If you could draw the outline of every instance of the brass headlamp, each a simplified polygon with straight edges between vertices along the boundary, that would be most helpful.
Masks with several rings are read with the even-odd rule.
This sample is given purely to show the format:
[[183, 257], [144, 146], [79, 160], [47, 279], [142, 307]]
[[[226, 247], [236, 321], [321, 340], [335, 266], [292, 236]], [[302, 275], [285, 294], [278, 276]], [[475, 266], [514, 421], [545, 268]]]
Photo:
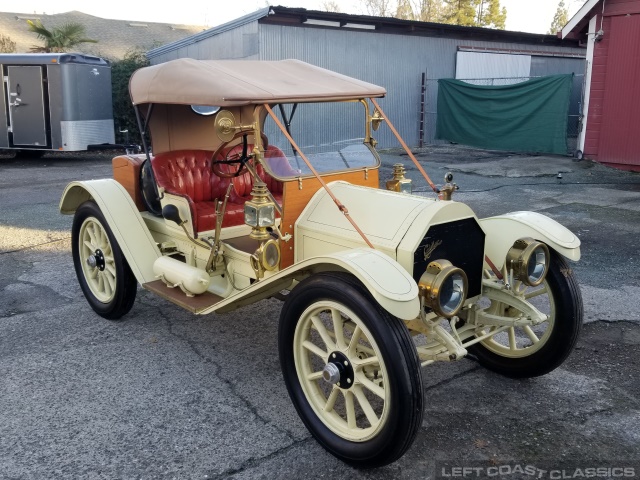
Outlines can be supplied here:
[[506, 258], [507, 271], [513, 271], [514, 279], [519, 280], [529, 286], [537, 286], [541, 284], [545, 278], [549, 267], [550, 254], [547, 245], [529, 237], [525, 237], [515, 241], [513, 245], [508, 252]]
[[439, 259], [429, 263], [424, 274], [422, 275], [418, 284], [420, 294], [424, 299], [425, 306], [431, 308], [437, 315], [448, 318], [455, 316], [463, 306], [468, 292], [468, 281], [465, 272], [461, 269], [453, 265], [450, 261], [443, 259]]
[[394, 164], [393, 177], [392, 179], [386, 182], [386, 186], [387, 190], [403, 193], [410, 194], [412, 193], [412, 180], [405, 177], [406, 171], [402, 163], [398, 163]]
[[252, 230], [249, 236], [254, 240], [263, 241], [272, 238], [267, 228], [275, 226], [275, 205], [269, 196], [266, 184], [262, 182], [255, 182], [251, 193], [252, 199], [244, 203], [244, 214], [245, 224], [251, 226]]
[[270, 239], [269, 241], [263, 242], [250, 258], [250, 262], [253, 269], [256, 273], [258, 280], [264, 276], [264, 271], [272, 271], [277, 269], [280, 263], [281, 254], [279, 244], [275, 239]]

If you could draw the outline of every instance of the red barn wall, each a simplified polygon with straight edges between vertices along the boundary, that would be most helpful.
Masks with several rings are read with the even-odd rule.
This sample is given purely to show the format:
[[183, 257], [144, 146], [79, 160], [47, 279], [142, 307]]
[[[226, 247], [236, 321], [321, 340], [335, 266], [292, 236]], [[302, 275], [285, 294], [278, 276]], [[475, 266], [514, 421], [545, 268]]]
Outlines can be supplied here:
[[[640, 0], [607, 0], [605, 8], [602, 26], [604, 33], [602, 40], [595, 43], [588, 117], [584, 149], [584, 155], [610, 165], [627, 169], [640, 170]], [[601, 15], [597, 16], [597, 30], [600, 29]], [[600, 3], [595, 11], [602, 8]]]

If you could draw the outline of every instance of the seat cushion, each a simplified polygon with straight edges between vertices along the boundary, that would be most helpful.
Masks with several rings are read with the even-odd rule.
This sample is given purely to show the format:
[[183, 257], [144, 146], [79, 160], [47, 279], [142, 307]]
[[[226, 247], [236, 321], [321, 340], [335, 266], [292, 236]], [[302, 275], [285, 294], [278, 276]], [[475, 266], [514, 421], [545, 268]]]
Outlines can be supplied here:
[[[215, 202], [199, 202], [194, 203], [195, 215], [195, 223], [197, 222], [199, 232], [211, 230], [215, 229], [216, 222], [215, 207]], [[235, 226], [244, 224], [244, 204], [233, 203], [229, 201], [227, 204], [222, 226], [225, 227]]]

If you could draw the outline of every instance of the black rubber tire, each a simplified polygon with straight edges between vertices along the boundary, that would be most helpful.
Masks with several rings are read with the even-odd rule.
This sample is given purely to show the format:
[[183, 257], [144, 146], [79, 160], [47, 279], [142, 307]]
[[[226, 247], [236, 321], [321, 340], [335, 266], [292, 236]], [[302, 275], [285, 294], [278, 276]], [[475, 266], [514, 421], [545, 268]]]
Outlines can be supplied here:
[[15, 150], [15, 155], [13, 156], [17, 159], [38, 159], [42, 157], [48, 151], [42, 150]]
[[[420, 366], [415, 345], [404, 323], [381, 308], [359, 281], [349, 274], [327, 272], [313, 275], [302, 282], [289, 294], [281, 312], [279, 327], [279, 354], [284, 380], [293, 403], [300, 417], [317, 441], [329, 452], [338, 458], [358, 468], [370, 468], [386, 465], [400, 458], [411, 446], [422, 422], [423, 410], [423, 390]], [[391, 408], [387, 419], [379, 434], [363, 442], [351, 441], [334, 433], [317, 417], [307, 399], [298, 379], [294, 358], [294, 335], [297, 323], [305, 309], [319, 300], [330, 300], [345, 306], [358, 316], [369, 330], [380, 351], [388, 372]]]
[[[113, 234], [100, 209], [94, 201], [86, 201], [75, 212], [72, 229], [72, 254], [76, 273], [81, 289], [89, 304], [96, 313], [106, 319], [113, 320], [120, 319], [131, 310], [135, 300], [137, 289], [137, 281], [126, 260]], [[88, 217], [93, 217], [100, 223], [107, 234], [111, 247], [114, 259], [114, 265], [116, 272], [116, 285], [114, 298], [107, 303], [101, 302], [92, 292], [88, 285], [80, 262], [79, 243], [80, 230], [83, 223]]]
[[572, 270], [563, 257], [551, 250], [550, 267], [546, 277], [556, 308], [556, 316], [552, 331], [546, 343], [537, 351], [528, 356], [520, 358], [507, 358], [489, 350], [480, 343], [470, 346], [468, 350], [477, 357], [480, 364], [493, 371], [512, 378], [528, 378], [547, 374], [561, 365], [573, 350], [578, 339], [583, 323], [583, 305], [580, 289]]

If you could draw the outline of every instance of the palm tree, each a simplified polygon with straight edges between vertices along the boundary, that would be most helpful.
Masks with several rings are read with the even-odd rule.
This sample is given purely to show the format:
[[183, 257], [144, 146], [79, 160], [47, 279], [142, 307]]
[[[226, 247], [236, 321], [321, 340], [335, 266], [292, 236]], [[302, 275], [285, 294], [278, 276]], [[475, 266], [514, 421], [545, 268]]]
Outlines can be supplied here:
[[29, 49], [33, 52], [55, 53], [60, 52], [65, 52], [82, 43], [97, 43], [96, 40], [85, 38], [85, 28], [82, 24], [73, 22], [64, 24], [60, 27], [54, 28], [50, 30], [45, 27], [40, 20], [33, 21], [27, 20], [29, 30], [37, 35], [39, 39], [44, 41], [44, 46], [39, 46], [35, 45]]

